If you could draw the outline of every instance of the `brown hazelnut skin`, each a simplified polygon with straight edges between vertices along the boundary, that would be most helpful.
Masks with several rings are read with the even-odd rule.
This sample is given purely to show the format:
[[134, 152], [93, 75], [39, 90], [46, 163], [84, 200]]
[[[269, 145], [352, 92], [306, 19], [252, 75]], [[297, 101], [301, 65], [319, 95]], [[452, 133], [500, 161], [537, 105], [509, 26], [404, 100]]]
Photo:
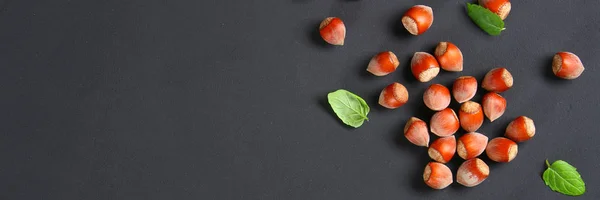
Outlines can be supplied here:
[[513, 141], [509, 139], [502, 137], [498, 137], [493, 139], [491, 139], [486, 148], [486, 153], [488, 157], [489, 158], [494, 161], [499, 162], [509, 162], [513, 160], [517, 155], [518, 151], [518, 144]]
[[482, 82], [482, 88], [483, 88], [491, 92], [501, 93], [502, 92], [506, 91], [512, 87], [513, 85], [513, 77], [511, 73], [505, 68], [495, 68], [491, 70], [485, 75], [485, 76]]
[[319, 26], [319, 31], [322, 38], [328, 43], [334, 45], [340, 45], [338, 46], [344, 45], [345, 38], [346, 34], [346, 28], [343, 22], [340, 18], [336, 17], [328, 17], [321, 22]]
[[523, 142], [528, 140], [534, 137], [536, 129], [533, 120], [525, 116], [520, 116], [508, 124], [505, 133], [505, 137], [506, 137], [516, 142]]
[[578, 78], [582, 74], [585, 69], [579, 57], [571, 52], [558, 52], [553, 58], [552, 68], [555, 75], [560, 78], [569, 80]]
[[509, 0], [479, 0], [479, 4], [483, 7], [487, 8], [488, 9], [497, 15], [503, 20], [507, 17], [511, 10], [511, 4]]
[[453, 176], [451, 170], [445, 165], [441, 163], [435, 162], [431, 162], [426, 165], [423, 175], [423, 178], [426, 184], [430, 187], [434, 189], [443, 189], [450, 185], [453, 181]]
[[457, 145], [457, 152], [460, 157], [466, 160], [472, 159], [477, 157], [483, 153], [488, 143], [488, 137], [480, 133], [472, 132], [464, 135], [458, 138]]
[[431, 132], [440, 137], [446, 137], [451, 136], [457, 132], [460, 127], [459, 119], [455, 112], [450, 108], [446, 108], [446, 109], [436, 112], [432, 117], [430, 121], [430, 128]]
[[413, 144], [418, 145], [416, 146], [428, 147], [429, 145], [430, 138], [427, 125], [424, 121], [420, 119], [415, 117], [411, 117], [407, 122], [404, 128], [404, 134], [407, 139], [408, 140]]
[[459, 48], [454, 44], [450, 42], [440, 42], [436, 48], [434, 54], [440, 65], [442, 69], [447, 70], [445, 71], [459, 72], [463, 70], [463, 55]]
[[457, 171], [457, 182], [462, 185], [468, 187], [473, 187], [478, 185], [488, 178], [490, 172], [489, 167], [484, 161], [478, 158], [473, 158], [466, 161], [462, 163]]
[[459, 120], [462, 128], [468, 132], [474, 132], [478, 130], [482, 125], [484, 120], [484, 114], [481, 105], [475, 102], [471, 101], [464, 102], [461, 106], [459, 113]]
[[448, 163], [453, 157], [456, 151], [456, 141], [455, 136], [450, 136], [448, 137], [442, 137], [435, 140], [431, 145], [428, 150], [429, 157], [436, 161], [442, 163]]
[[503, 115], [505, 111], [507, 106], [507, 102], [505, 98], [498, 94], [494, 92], [489, 92], [483, 96], [482, 103], [483, 110], [486, 117], [492, 122], [494, 121]]
[[423, 82], [429, 82], [439, 74], [440, 69], [439, 64], [433, 55], [425, 52], [415, 52], [411, 61], [411, 70], [414, 76], [418, 81]]
[[405, 13], [401, 20], [403, 25], [408, 32], [413, 35], [420, 35], [426, 32], [430, 28], [432, 24], [434, 19], [433, 15], [433, 11], [431, 7], [423, 5], [415, 5], [405, 12]]
[[440, 84], [433, 84], [424, 92], [423, 99], [424, 102], [427, 107], [435, 111], [439, 111], [444, 109], [448, 107], [450, 105], [451, 101], [451, 97], [450, 90], [444, 86]]
[[470, 76], [462, 76], [458, 78], [457, 78], [454, 83], [452, 89], [452, 93], [456, 101], [460, 103], [463, 103], [472, 99], [476, 94], [478, 86], [477, 80], [474, 77]]
[[389, 109], [395, 109], [400, 107], [404, 105], [408, 101], [409, 95], [407, 90], [405, 86], [399, 83], [395, 82], [391, 84], [384, 88], [380, 94], [379, 101], [378, 103], [382, 106]]

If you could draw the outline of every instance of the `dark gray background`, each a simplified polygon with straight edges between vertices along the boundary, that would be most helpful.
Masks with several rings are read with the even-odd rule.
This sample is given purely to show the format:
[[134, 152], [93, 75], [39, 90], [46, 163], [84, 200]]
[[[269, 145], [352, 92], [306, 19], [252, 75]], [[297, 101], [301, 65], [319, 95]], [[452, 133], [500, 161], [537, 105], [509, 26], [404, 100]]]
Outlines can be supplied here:
[[[283, 199], [287, 200], [336, 199], [567, 199], [545, 186], [541, 178], [545, 159], [564, 159], [577, 167], [587, 184], [588, 191], [581, 199], [598, 199], [600, 157], [598, 71], [596, 67], [600, 60], [600, 0], [514, 1], [512, 11], [506, 21], [507, 30], [497, 37], [488, 36], [472, 23], [465, 13], [465, 1], [331, 0], [204, 0], [76, 0], [0, 0], [0, 159], [0, 199]], [[487, 71], [497, 66], [505, 66], [512, 72], [516, 86], [503, 94], [508, 100], [508, 111], [495, 123], [486, 122], [480, 131], [491, 137], [499, 136], [510, 121], [521, 114], [535, 119], [537, 133], [534, 139], [519, 146], [519, 154], [513, 162], [505, 164], [490, 163], [491, 175], [482, 185], [470, 189], [454, 184], [441, 192], [428, 189], [422, 181], [423, 168], [429, 160], [425, 149], [410, 145], [400, 134], [405, 122], [412, 115], [427, 119], [433, 114], [422, 105], [421, 94], [432, 83], [451, 84], [453, 79], [462, 75], [474, 75], [480, 80]], [[443, 72], [429, 84], [417, 83], [410, 74], [409, 61], [415, 51], [432, 51], [437, 43], [448, 40], [458, 45], [465, 56], [465, 71], [458, 73]], [[326, 102], [326, 93], [342, 87], [364, 97], [371, 106], [370, 121], [358, 129], [348, 128], [339, 122]], [[406, 9], [415, 4], [425, 4], [433, 7], [435, 19], [430, 31], [418, 37], [407, 35], [399, 20]], [[587, 69], [579, 79], [572, 81], [558, 80], [551, 72], [551, 58], [556, 51], [571, 51], [579, 55]], [[329, 15], [344, 19], [348, 32], [345, 46], [335, 47], [324, 44], [317, 32], [318, 23]], [[406, 84], [411, 96], [408, 104], [396, 110], [385, 110], [375, 103], [381, 88], [394, 81]], [[373, 77], [364, 71], [371, 55], [390, 49], [399, 56], [401, 64], [397, 72], [385, 77]], [[449, 165], [454, 172], [461, 161], [457, 156]]]

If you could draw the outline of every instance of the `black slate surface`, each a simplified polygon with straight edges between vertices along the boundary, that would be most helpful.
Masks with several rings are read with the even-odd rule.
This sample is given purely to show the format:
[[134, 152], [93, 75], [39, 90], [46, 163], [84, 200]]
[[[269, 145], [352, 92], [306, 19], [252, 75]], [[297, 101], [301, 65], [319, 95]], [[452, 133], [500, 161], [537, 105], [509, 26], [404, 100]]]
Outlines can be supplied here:
[[[327, 0], [200, 1], [182, 0], [78, 0], [30, 1], [1, 0], [0, 5], [0, 156], [0, 199], [283, 199], [288, 200], [327, 199], [568, 199], [546, 187], [541, 178], [545, 160], [563, 159], [577, 167], [587, 184], [588, 192], [577, 199], [600, 199], [600, 178], [596, 173], [600, 165], [599, 106], [600, 20], [600, 1], [589, 0], [513, 1], [513, 9], [506, 21], [507, 30], [497, 37], [488, 36], [471, 22], [465, 11], [465, 1]], [[428, 189], [422, 181], [423, 168], [429, 160], [425, 149], [410, 145], [401, 134], [405, 121], [413, 115], [428, 119], [432, 113], [423, 106], [421, 96], [424, 89], [431, 83], [450, 85], [457, 76], [473, 75], [481, 79], [488, 69], [505, 65], [513, 74], [516, 86], [503, 94], [509, 101], [508, 111], [495, 123], [486, 122], [480, 131], [491, 137], [500, 136], [511, 119], [523, 114], [536, 120], [537, 133], [534, 139], [519, 146], [519, 154], [513, 162], [505, 164], [490, 163], [491, 175], [484, 183], [473, 189], [454, 184], [441, 192]], [[465, 57], [465, 71], [458, 73], [443, 72], [429, 84], [416, 83], [408, 68], [411, 56], [415, 51], [432, 51], [439, 41], [451, 41], [460, 47]], [[351, 129], [340, 123], [326, 103], [326, 93], [342, 87], [364, 97], [371, 106], [370, 121], [358, 129]], [[433, 27], [421, 37], [409, 36], [399, 22], [404, 11], [415, 3], [433, 6], [435, 18]], [[580, 56], [587, 69], [579, 79], [571, 81], [558, 80], [551, 72], [551, 58], [556, 51], [571, 51]], [[319, 22], [327, 16], [339, 16], [345, 21], [348, 31], [346, 45], [337, 48], [324, 44], [316, 32]], [[411, 96], [408, 104], [396, 110], [385, 110], [375, 103], [383, 86], [395, 81], [406, 84]], [[385, 77], [374, 77], [364, 71], [370, 57], [383, 50], [391, 50], [399, 56], [401, 64], [397, 72]], [[461, 161], [457, 157], [449, 165], [454, 172]]]

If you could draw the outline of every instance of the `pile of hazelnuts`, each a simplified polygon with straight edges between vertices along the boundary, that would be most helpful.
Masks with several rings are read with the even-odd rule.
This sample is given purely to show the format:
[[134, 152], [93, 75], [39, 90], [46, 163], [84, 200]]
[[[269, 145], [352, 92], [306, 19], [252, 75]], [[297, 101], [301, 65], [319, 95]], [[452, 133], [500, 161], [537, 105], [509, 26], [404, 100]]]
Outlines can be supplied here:
[[[428, 154], [433, 161], [426, 165], [423, 175], [424, 182], [430, 187], [436, 189], [443, 189], [452, 184], [454, 180], [452, 172], [445, 164], [451, 160], [456, 153], [465, 161], [459, 166], [456, 176], [456, 182], [467, 187], [474, 187], [486, 180], [490, 173], [488, 165], [482, 160], [478, 158], [484, 151], [490, 160], [503, 163], [512, 161], [518, 153], [518, 147], [517, 142], [523, 142], [532, 138], [535, 134], [535, 126], [533, 120], [525, 116], [520, 116], [513, 120], [506, 128], [504, 137], [497, 137], [488, 141], [488, 137], [476, 131], [483, 125], [484, 115], [492, 122], [504, 114], [506, 107], [506, 99], [499, 94], [513, 87], [513, 78], [510, 72], [504, 67], [491, 69], [482, 80], [481, 87], [489, 92], [482, 97], [481, 104], [470, 100], [477, 94], [478, 82], [474, 76], [462, 76], [456, 79], [452, 87], [452, 95], [457, 102], [461, 104], [458, 114], [452, 109], [447, 107], [451, 104], [451, 91], [446, 87], [439, 84], [433, 84], [425, 92], [423, 96], [423, 102], [429, 109], [437, 111], [431, 118], [429, 127], [425, 121], [415, 117], [410, 118], [404, 128], [404, 134], [408, 141], [418, 146], [428, 147]], [[437, 76], [441, 69], [453, 72], [463, 71], [463, 54], [457, 46], [450, 42], [440, 42], [437, 46], [433, 55], [426, 52], [415, 52], [411, 61], [411, 70], [414, 77], [421, 82], [429, 82]], [[421, 35], [429, 29], [433, 21], [433, 11], [431, 7], [423, 5], [414, 5], [403, 15], [402, 22], [407, 31], [414, 35]], [[553, 58], [552, 71], [558, 77], [565, 79], [574, 79], [580, 76], [584, 70], [583, 64], [577, 55], [569, 52], [557, 52]], [[401, 107], [408, 101], [409, 95], [405, 86], [396, 82], [384, 88], [380, 94], [378, 103], [385, 108], [394, 109]], [[341, 19], [334, 17], [329, 17], [322, 21], [319, 28], [322, 38], [327, 42], [333, 45], [344, 45], [346, 29]], [[385, 76], [395, 71], [399, 64], [397, 57], [393, 52], [387, 51], [375, 55], [370, 61], [366, 70], [376, 76]], [[509, 0], [479, 0], [479, 4], [505, 19], [511, 8]], [[467, 133], [456, 139], [454, 134], [462, 127]], [[439, 137], [430, 144], [430, 131]]]

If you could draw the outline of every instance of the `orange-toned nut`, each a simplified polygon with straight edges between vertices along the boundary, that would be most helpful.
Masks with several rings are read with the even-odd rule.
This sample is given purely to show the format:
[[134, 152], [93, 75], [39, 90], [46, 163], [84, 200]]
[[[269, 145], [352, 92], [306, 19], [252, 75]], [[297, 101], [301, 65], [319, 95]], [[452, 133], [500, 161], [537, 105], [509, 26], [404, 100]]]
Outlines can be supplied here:
[[506, 129], [505, 134], [506, 137], [516, 142], [523, 142], [528, 140], [532, 138], [535, 134], [536, 129], [533, 120], [525, 116], [520, 116], [511, 122], [510, 122]]
[[494, 121], [503, 115], [506, 109], [507, 105], [506, 99], [500, 95], [494, 92], [490, 92], [483, 96], [482, 103], [484, 113], [488, 119], [492, 122]]
[[475, 95], [477, 91], [478, 84], [476, 79], [474, 78], [476, 77], [468, 76], [461, 76], [455, 80], [452, 90], [455, 100], [460, 103], [463, 103], [472, 99]]
[[404, 134], [407, 139], [412, 143], [418, 146], [420, 146], [427, 147], [429, 144], [430, 138], [427, 125], [424, 121], [420, 119], [415, 117], [411, 117], [406, 124], [404, 128]]
[[570, 52], [558, 52], [553, 58], [552, 68], [554, 74], [558, 77], [565, 79], [573, 79], [577, 78], [582, 74], [585, 69], [581, 61], [578, 56]]
[[451, 136], [447, 137], [444, 137], [436, 139], [431, 145], [428, 150], [429, 157], [436, 161], [442, 163], [446, 163], [450, 161], [454, 155], [456, 151], [456, 141], [455, 136]]
[[453, 178], [451, 170], [445, 165], [440, 163], [434, 162], [429, 162], [425, 168], [423, 175], [424, 182], [430, 187], [434, 189], [443, 189], [450, 185], [452, 182], [453, 184]]
[[490, 70], [485, 76], [482, 83], [482, 87], [487, 90], [493, 92], [500, 93], [505, 91], [509, 89], [513, 86], [513, 78], [510, 72], [505, 68], [495, 68], [491, 70]]
[[502, 137], [498, 137], [493, 139], [492, 139], [487, 146], [486, 151], [487, 156], [492, 160], [498, 162], [509, 162], [513, 160], [516, 156], [518, 152], [518, 144], [513, 141], [509, 139]]
[[423, 5], [415, 5], [405, 12], [404, 16], [402, 18], [402, 22], [404, 27], [413, 35], [418, 35], [422, 34], [428, 30], [431, 26], [434, 20], [433, 11], [431, 7]]
[[434, 54], [442, 69], [448, 71], [459, 72], [463, 70], [463, 54], [457, 46], [452, 43], [448, 42], [440, 42], [436, 48]]
[[459, 120], [462, 128], [468, 132], [473, 132], [477, 130], [482, 126], [484, 119], [484, 114], [481, 105], [475, 102], [472, 101], [468, 101], [464, 103], [461, 106], [459, 113]]
[[409, 96], [407, 89], [401, 84], [396, 82], [389, 85], [385, 88], [384, 88], [380, 94], [379, 100], [379, 104], [389, 109], [394, 109], [400, 107], [405, 104], [408, 100]]
[[424, 92], [423, 99], [424, 102], [427, 107], [435, 111], [439, 111], [444, 109], [448, 107], [451, 101], [451, 98], [449, 89], [444, 86], [440, 84], [433, 84]]
[[507, 17], [510, 12], [511, 8], [511, 3], [507, 0], [479, 0], [479, 4], [483, 7], [484, 7], [496, 14], [503, 20]]
[[485, 150], [488, 142], [488, 137], [482, 134], [473, 132], [462, 135], [457, 142], [457, 152], [460, 157], [466, 160], [471, 159], [477, 157], [482, 154]]
[[457, 172], [457, 182], [462, 185], [468, 187], [473, 187], [478, 185], [488, 178], [489, 174], [489, 166], [482, 160], [478, 158], [473, 158], [466, 161], [462, 163]]
[[459, 120], [455, 112], [449, 108], [444, 109], [444, 110], [436, 112], [432, 117], [430, 122], [430, 126], [431, 132], [441, 137], [446, 137], [451, 136], [458, 131], [460, 127]]
[[367, 68], [367, 71], [377, 76], [384, 76], [395, 71], [399, 64], [397, 57], [394, 53], [390, 51], [385, 51], [387, 52], [382, 52], [373, 57], [370, 61]]
[[346, 34], [346, 30], [345, 26], [343, 22], [340, 18], [334, 17], [328, 17], [321, 22], [319, 28], [321, 37], [328, 43], [334, 45], [343, 45], [344, 43], [345, 38]]
[[435, 58], [431, 54], [424, 52], [416, 52], [413, 56], [411, 63], [411, 70], [414, 76], [421, 82], [427, 82], [431, 80], [437, 76], [440, 70], [439, 64]]

